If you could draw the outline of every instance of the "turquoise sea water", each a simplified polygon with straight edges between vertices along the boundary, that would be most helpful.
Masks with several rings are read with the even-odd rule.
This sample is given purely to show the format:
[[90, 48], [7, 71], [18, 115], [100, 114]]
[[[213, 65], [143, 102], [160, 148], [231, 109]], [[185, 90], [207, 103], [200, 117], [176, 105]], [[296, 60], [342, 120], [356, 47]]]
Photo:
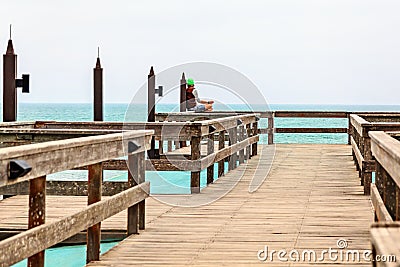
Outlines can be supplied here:
[[[92, 104], [35, 104], [21, 103], [18, 108], [18, 121], [52, 120], [63, 121], [89, 121], [93, 120], [92, 109]], [[184, 194], [189, 193], [190, 172], [146, 172], [146, 179], [151, 182], [151, 193], [156, 194]], [[85, 265], [86, 246], [68, 246], [70, 247], [53, 248], [46, 250], [46, 266], [67, 266], [76, 267]], [[400, 106], [371, 105], [288, 105], [271, 105], [270, 110], [303, 110], [334, 111], [400, 111]], [[347, 143], [347, 134], [275, 134], [275, 143]], [[347, 127], [347, 119], [329, 119], [275, 118], [275, 127]], [[104, 108], [104, 121], [124, 121], [128, 104], [106, 104]], [[67, 171], [47, 176], [48, 179], [63, 180], [83, 180], [87, 179], [87, 175], [85, 171]], [[136, 121], [145, 121], [147, 109], [145, 105], [137, 105], [132, 108], [133, 114], [128, 115]], [[127, 176], [126, 172], [114, 171], [105, 171], [105, 180], [126, 180]], [[171, 104], [159, 104], [156, 108], [156, 112], [166, 112], [175, 111], [178, 109], [177, 105]], [[248, 110], [245, 105], [229, 105], [230, 110]], [[116, 244], [115, 242], [102, 244], [101, 251], [105, 252]], [[201, 185], [205, 186], [205, 170], [201, 175]], [[267, 121], [263, 118], [260, 122], [261, 127], [266, 127]], [[15, 265], [16, 266], [26, 266], [26, 260]], [[256, 111], [265, 111], [269, 107], [260, 107]], [[266, 136], [262, 136], [261, 143], [266, 143]], [[215, 110], [223, 110], [216, 106]], [[1, 115], [2, 108], [0, 108]]]

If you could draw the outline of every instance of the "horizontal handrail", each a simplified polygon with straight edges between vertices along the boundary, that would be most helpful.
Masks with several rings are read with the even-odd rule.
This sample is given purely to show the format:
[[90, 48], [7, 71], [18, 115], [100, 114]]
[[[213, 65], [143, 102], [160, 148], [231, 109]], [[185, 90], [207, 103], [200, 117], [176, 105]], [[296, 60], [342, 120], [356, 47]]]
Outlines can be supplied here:
[[[92, 164], [124, 156], [125, 154], [121, 140], [129, 141], [134, 139], [141, 147], [135, 153], [143, 151], [148, 147], [152, 131], [130, 131], [132, 132], [119, 133], [95, 136], [82, 137], [42, 143], [25, 145], [0, 149], [0, 186], [11, 184], [58, 172]], [[9, 179], [9, 174], [8, 172], [10, 161], [15, 159], [24, 160], [33, 167], [31, 171], [24, 176], [14, 179]]]
[[286, 127], [288, 128], [274, 128], [274, 132], [277, 133], [347, 133], [349, 129], [345, 128], [300, 128], [301, 127], [296, 128], [292, 128]]
[[298, 118], [347, 118], [349, 113], [350, 112], [340, 111], [333, 112], [331, 111], [273, 111], [274, 117], [289, 118], [287, 117]]

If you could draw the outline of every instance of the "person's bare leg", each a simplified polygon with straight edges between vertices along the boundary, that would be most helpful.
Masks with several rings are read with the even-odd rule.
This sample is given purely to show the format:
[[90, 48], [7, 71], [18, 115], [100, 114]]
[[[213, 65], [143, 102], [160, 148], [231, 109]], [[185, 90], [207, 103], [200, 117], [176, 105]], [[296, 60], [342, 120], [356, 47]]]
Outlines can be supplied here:
[[213, 111], [213, 109], [212, 104], [205, 104], [205, 107], [206, 111]]

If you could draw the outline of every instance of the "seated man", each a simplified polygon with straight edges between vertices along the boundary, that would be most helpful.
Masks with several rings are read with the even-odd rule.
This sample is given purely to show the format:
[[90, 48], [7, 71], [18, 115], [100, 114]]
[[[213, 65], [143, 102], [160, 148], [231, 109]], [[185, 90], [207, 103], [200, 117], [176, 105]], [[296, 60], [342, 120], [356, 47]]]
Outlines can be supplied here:
[[186, 109], [189, 111], [201, 112], [208, 111], [213, 111], [213, 106], [211, 105], [215, 102], [211, 100], [209, 101], [202, 100], [198, 97], [198, 93], [194, 86], [194, 80], [190, 78], [187, 80], [186, 97]]

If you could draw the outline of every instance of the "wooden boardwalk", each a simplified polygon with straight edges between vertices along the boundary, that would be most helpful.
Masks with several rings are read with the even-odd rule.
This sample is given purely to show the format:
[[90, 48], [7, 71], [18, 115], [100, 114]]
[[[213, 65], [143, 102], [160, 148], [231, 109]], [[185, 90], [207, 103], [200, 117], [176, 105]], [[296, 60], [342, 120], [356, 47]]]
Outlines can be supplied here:
[[[275, 160], [270, 174], [260, 188], [254, 193], [248, 193], [249, 182], [258, 164], [258, 157], [261, 157], [259, 169], [264, 167], [265, 146], [260, 146], [261, 153], [246, 164], [240, 166], [212, 185], [205, 189], [198, 195], [182, 196], [182, 203], [192, 203], [194, 198], [208, 198], [221, 189], [240, 173], [244, 172], [244, 176], [229, 194], [211, 204], [195, 208], [189, 207], [172, 207], [148, 201], [147, 210], [152, 217], [147, 221], [146, 230], [125, 240], [101, 257], [101, 261], [89, 263], [89, 266], [153, 266], [160, 265], [181, 266], [186, 265], [221, 266], [248, 266], [260, 264], [291, 266], [315, 264], [315, 262], [280, 262], [275, 254], [274, 262], [262, 262], [257, 257], [257, 252], [268, 246], [269, 250], [285, 250], [289, 253], [291, 249], [296, 249], [301, 253], [304, 249], [314, 250], [318, 253], [329, 248], [337, 249], [337, 239], [347, 240], [349, 250], [364, 250], [370, 248], [369, 237], [369, 227], [373, 219], [372, 207], [368, 196], [364, 196], [352, 159], [350, 145], [291, 145], [277, 145]], [[361, 266], [371, 266], [368, 262], [339, 261], [333, 262], [325, 255], [325, 262], [316, 262], [328, 266], [336, 263]]]

